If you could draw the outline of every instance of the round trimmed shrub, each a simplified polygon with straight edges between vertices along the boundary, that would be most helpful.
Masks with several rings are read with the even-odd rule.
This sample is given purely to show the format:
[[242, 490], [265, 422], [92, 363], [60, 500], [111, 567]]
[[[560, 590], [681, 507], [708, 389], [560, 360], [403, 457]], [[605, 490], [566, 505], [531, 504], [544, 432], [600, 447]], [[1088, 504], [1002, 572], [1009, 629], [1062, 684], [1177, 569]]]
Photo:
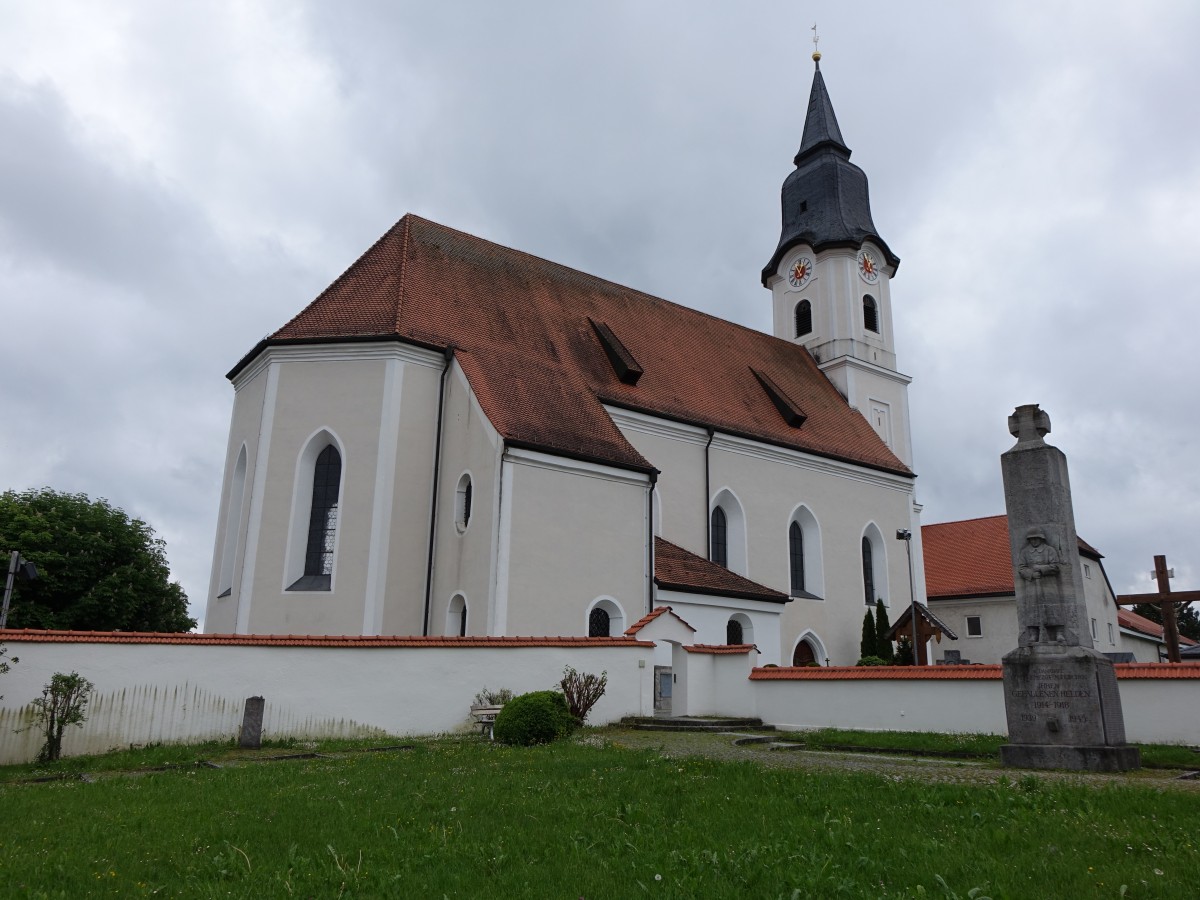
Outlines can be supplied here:
[[551, 742], [570, 733], [574, 725], [563, 694], [550, 690], [542, 690], [519, 695], [505, 704], [495, 719], [493, 734], [496, 740], [508, 744], [525, 746]]
[[871, 655], [860, 658], [856, 665], [861, 667], [866, 666], [886, 666], [890, 664], [887, 661], [877, 656]]

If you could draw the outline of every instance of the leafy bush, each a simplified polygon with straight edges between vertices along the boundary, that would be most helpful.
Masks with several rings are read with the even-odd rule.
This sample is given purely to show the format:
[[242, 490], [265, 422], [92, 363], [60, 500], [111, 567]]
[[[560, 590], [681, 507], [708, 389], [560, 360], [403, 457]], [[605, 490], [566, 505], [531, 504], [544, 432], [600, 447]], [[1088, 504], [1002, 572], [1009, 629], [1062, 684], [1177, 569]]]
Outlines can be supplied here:
[[574, 725], [565, 696], [557, 691], [545, 690], [520, 695], [505, 704], [502, 710], [497, 714], [494, 725], [494, 738], [502, 743], [527, 746], [535, 744], [551, 742], [570, 733]]
[[486, 686], [474, 696], [474, 705], [479, 706], [492, 706], [503, 705], [512, 700], [514, 695], [510, 689], [504, 688], [494, 691], [490, 690]]
[[71, 725], [82, 726], [87, 717], [86, 709], [94, 687], [90, 681], [76, 672], [68, 674], [55, 673], [43, 690], [43, 696], [33, 700], [34, 714], [33, 727], [37, 727], [45, 736], [45, 742], [38, 755], [38, 761], [46, 762], [59, 760], [61, 753], [63, 736], [66, 728]]
[[898, 639], [895, 655], [895, 664], [903, 666], [915, 664], [912, 644], [911, 639], [906, 636], [903, 636]]
[[880, 657], [871, 655], [873, 656], [865, 656], [859, 659], [856, 665], [861, 667], [868, 666], [886, 666], [890, 664]]
[[605, 692], [607, 681], [606, 670], [598, 676], [587, 673], [579, 673], [568, 665], [564, 669], [560, 685], [569, 711], [576, 725], [582, 725], [590, 710]]

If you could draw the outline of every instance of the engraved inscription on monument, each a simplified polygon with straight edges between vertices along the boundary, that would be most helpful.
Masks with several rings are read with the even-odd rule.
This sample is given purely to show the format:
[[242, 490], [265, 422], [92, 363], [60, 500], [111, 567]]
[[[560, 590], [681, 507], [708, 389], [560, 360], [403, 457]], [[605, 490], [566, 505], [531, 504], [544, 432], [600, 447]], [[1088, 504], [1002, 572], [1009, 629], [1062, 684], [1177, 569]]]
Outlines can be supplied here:
[[1000, 754], [1005, 765], [1033, 768], [1060, 768], [1117, 771], [1139, 766], [1139, 750], [1126, 744], [1118, 687], [1112, 663], [1093, 648], [1090, 630], [1084, 627], [1086, 612], [1065, 454], [1042, 440], [1050, 430], [1049, 417], [1035, 405], [1020, 406], [1009, 419], [1009, 429], [1018, 442], [1001, 457], [1018, 614], [1017, 648], [1003, 658], [1003, 672], [1009, 741]]

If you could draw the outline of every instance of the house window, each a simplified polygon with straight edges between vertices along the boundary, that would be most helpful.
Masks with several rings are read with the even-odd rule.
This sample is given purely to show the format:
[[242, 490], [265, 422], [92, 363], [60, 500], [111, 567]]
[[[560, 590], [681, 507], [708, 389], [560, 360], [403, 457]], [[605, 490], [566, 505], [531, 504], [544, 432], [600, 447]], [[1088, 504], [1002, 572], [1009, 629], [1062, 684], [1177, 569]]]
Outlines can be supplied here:
[[456, 488], [455, 507], [455, 522], [458, 532], [464, 532], [469, 524], [472, 510], [472, 500], [473, 490], [472, 481], [469, 474], [464, 473], [461, 477]]
[[730, 619], [727, 624], [726, 645], [739, 645], [743, 643], [743, 628], [741, 622], [735, 619]]
[[1091, 572], [1090, 565], [1085, 563], [1082, 567], [1083, 569], [1083, 573], [1086, 578], [1091, 578]]
[[792, 594], [796, 594], [805, 590], [803, 531], [799, 523], [794, 520], [789, 527], [790, 586]]
[[803, 299], [795, 306], [795, 337], [801, 337], [809, 334], [813, 331], [812, 322], [812, 313], [810, 301]]
[[876, 301], [870, 294], [863, 296], [863, 306], [864, 326], [868, 331], [879, 333], [879, 322], [878, 309]]
[[1114, 627], [1111, 622], [1107, 624], [1108, 635], [1108, 639], [1110, 644], [1115, 644]]
[[588, 637], [606, 637], [610, 636], [610, 615], [608, 611], [602, 607], [596, 605], [589, 614], [588, 625]]
[[711, 550], [710, 557], [712, 561], [724, 567], [728, 567], [728, 539], [727, 518], [723, 509], [719, 506], [714, 508], [711, 517]]
[[966, 616], [966, 632], [968, 637], [978, 637], [982, 636], [982, 627], [981, 616]]
[[870, 539], [864, 535], [862, 539], [862, 562], [864, 585], [864, 597], [866, 605], [870, 606], [875, 603], [874, 567], [873, 560], [873, 548]]
[[1091, 618], [1090, 622], [1091, 624], [1091, 633], [1093, 641], [1097, 639], [1097, 621], [1095, 618]]

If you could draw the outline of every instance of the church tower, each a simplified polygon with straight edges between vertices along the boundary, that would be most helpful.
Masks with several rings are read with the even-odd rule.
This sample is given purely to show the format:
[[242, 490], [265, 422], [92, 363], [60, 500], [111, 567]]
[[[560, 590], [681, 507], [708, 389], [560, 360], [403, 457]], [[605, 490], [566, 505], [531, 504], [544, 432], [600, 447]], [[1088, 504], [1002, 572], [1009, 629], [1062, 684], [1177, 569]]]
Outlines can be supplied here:
[[912, 466], [912, 457], [907, 389], [911, 379], [897, 371], [889, 284], [900, 262], [876, 230], [870, 210], [867, 176], [850, 161], [851, 151], [844, 143], [819, 66], [820, 53], [812, 54], [816, 67], [799, 151], [794, 158], [795, 169], [782, 186], [782, 230], [778, 245], [762, 273], [762, 284], [773, 292], [774, 335], [807, 347], [822, 370], [852, 406], [864, 415], [887, 445], [907, 465]]

